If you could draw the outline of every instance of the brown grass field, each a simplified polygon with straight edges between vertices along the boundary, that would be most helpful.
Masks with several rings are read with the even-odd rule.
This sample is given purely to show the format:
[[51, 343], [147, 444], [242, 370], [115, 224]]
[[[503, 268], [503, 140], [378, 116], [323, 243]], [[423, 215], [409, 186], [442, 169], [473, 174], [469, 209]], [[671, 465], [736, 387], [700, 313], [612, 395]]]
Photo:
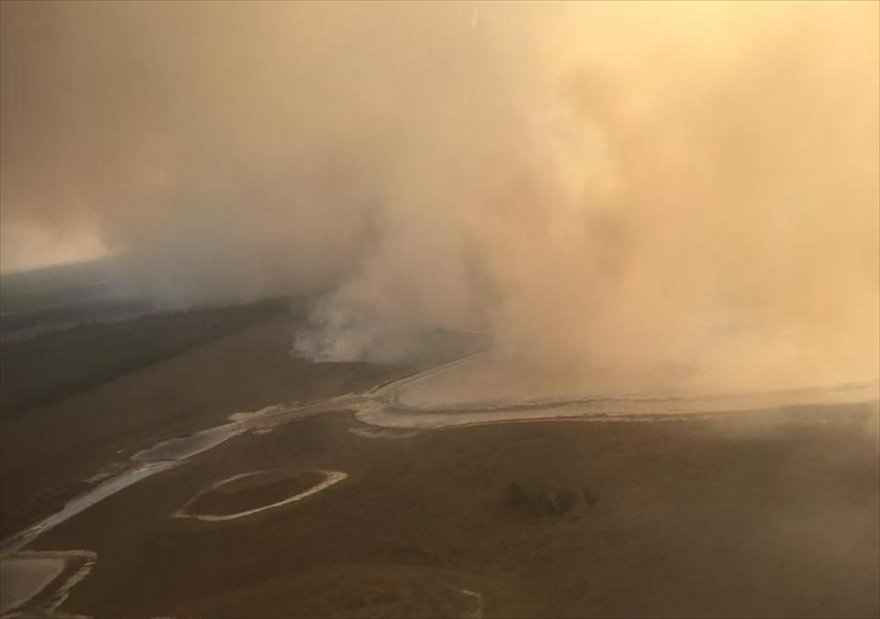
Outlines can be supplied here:
[[[346, 410], [288, 423], [268, 433], [243, 435], [116, 494], [35, 540], [30, 550], [90, 549], [98, 554], [92, 573], [73, 588], [61, 611], [92, 616], [266, 617], [471, 616], [498, 617], [876, 617], [880, 611], [880, 470], [876, 439], [877, 407], [873, 404], [739, 412], [703, 418], [651, 422], [559, 421], [496, 424], [410, 433], [371, 433]], [[339, 394], [362, 390], [412, 369], [354, 364], [315, 364], [291, 358], [287, 348], [300, 321], [285, 311], [253, 307], [204, 314], [212, 325], [193, 333], [199, 314], [147, 317], [128, 322], [87, 326], [18, 343], [14, 353], [3, 347], [3, 394], [46, 379], [21, 377], [53, 342], [65, 351], [45, 360], [55, 374], [121, 363], [125, 369], [56, 396], [51, 401], [2, 417], [2, 530], [5, 537], [51, 513], [103, 476], [125, 468], [128, 456], [159, 441], [225, 422], [228, 415], [281, 402], [314, 402]], [[287, 470], [331, 469], [349, 473], [349, 478], [301, 502], [228, 522], [207, 522], [169, 517], [202, 489], [239, 473], [276, 468]], [[574, 492], [574, 506], [559, 513], [525, 508], [510, 499], [510, 485]], [[162, 355], [140, 349], [137, 342], [161, 341]]]

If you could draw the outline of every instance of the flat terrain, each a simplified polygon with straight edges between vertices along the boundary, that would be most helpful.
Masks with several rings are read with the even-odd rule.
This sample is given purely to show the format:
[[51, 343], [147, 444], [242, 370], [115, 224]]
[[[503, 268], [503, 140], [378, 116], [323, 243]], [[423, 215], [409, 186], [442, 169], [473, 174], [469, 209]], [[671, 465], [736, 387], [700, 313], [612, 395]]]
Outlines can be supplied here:
[[[874, 617], [880, 614], [880, 478], [876, 404], [782, 409], [653, 422], [548, 421], [472, 426], [420, 432], [373, 429], [343, 410], [294, 421], [263, 434], [244, 434], [120, 492], [36, 539], [30, 550], [88, 549], [98, 553], [93, 572], [73, 588], [62, 611], [96, 616], [309, 617], [425, 616], [704, 617]], [[366, 388], [409, 371], [405, 368], [356, 364], [314, 364], [291, 358], [287, 349], [300, 320], [286, 313], [275, 313], [89, 388], [2, 419], [2, 528], [4, 537], [56, 510], [69, 498], [122, 467], [133, 453], [166, 439], [222, 423], [229, 414], [289, 401], [311, 402]], [[345, 471], [349, 478], [300, 502], [223, 523], [170, 517], [203, 489], [235, 475], [264, 469]], [[526, 509], [511, 498], [511, 486], [564, 489], [579, 497], [570, 509], [554, 513]], [[132, 329], [150, 329], [150, 320], [128, 323]]]
[[[546, 422], [496, 425], [429, 432], [408, 438], [366, 438], [348, 431], [358, 423], [347, 413], [325, 415], [284, 426], [269, 434], [241, 436], [185, 465], [135, 485], [37, 540], [35, 548], [90, 548], [99, 554], [94, 572], [74, 590], [66, 610], [103, 616], [443, 616], [444, 604], [454, 604], [454, 587], [481, 593], [487, 616], [686, 616], [869, 617], [878, 614], [878, 469], [875, 444], [864, 432], [873, 411], [853, 406], [847, 411], [793, 410], [762, 415], [759, 430], [745, 417], [708, 421], [647, 423]], [[183, 521], [168, 516], [204, 487], [233, 474], [268, 467], [334, 468], [348, 472], [351, 478], [301, 503], [226, 523]], [[546, 479], [564, 487], [589, 488], [598, 499], [592, 508], [580, 503], [563, 515], [536, 515], [509, 505], [506, 492], [511, 482], [543, 483]], [[448, 582], [449, 593], [434, 589]]]
[[[0, 437], [0, 534], [5, 537], [49, 514], [98, 479], [126, 465], [127, 457], [160, 441], [222, 423], [231, 413], [254, 410], [281, 402], [309, 402], [368, 387], [396, 374], [400, 369], [354, 364], [315, 364], [290, 357], [289, 346], [300, 319], [285, 312], [259, 306], [142, 317], [126, 323], [92, 324], [2, 345], [2, 391], [33, 393], [34, 386], [47, 382], [43, 368], [52, 375], [81, 373], [83, 368], [116, 367], [112, 379], [60, 393], [47, 404], [3, 415]], [[44, 355], [45, 348], [64, 350], [56, 356]], [[201, 315], [209, 326], [192, 327]], [[144, 344], [146, 352], [133, 344]]]
[[186, 513], [216, 515], [221, 516], [243, 512], [282, 501], [307, 490], [324, 480], [324, 475], [316, 471], [286, 472], [282, 470], [257, 473], [229, 480], [198, 495], [186, 508]]
[[2, 343], [2, 379], [5, 384], [0, 396], [0, 411], [7, 417], [19, 415], [39, 406], [61, 400], [146, 366], [181, 353], [188, 349], [283, 312], [285, 308], [279, 303], [265, 303], [246, 306], [176, 312], [143, 316], [127, 321], [88, 323], [76, 327], [43, 333], [28, 339]]

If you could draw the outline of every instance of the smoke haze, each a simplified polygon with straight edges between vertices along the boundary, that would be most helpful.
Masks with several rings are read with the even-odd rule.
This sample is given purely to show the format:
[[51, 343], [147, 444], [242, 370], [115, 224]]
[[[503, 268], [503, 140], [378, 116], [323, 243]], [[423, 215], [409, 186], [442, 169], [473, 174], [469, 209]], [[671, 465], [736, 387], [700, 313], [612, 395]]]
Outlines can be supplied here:
[[21, 229], [42, 230], [40, 238], [93, 238], [116, 254], [130, 284], [167, 306], [239, 301], [280, 294], [317, 294], [310, 327], [294, 344], [300, 353], [323, 359], [396, 360], [418, 345], [410, 334], [437, 328], [491, 332], [497, 357], [574, 381], [607, 372], [634, 382], [740, 387], [876, 380], [878, 373], [880, 293], [880, 5], [873, 3], [587, 3], [583, 4], [419, 3], [2, 3], [2, 214], [4, 263], [16, 262]]

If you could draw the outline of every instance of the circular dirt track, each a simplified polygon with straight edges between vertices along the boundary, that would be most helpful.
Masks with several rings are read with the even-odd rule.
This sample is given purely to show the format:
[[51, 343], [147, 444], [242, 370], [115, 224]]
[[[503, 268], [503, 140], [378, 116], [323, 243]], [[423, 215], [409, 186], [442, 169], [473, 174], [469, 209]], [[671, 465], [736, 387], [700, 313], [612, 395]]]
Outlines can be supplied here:
[[318, 493], [346, 479], [348, 475], [342, 471], [319, 470], [291, 471], [287, 470], [261, 470], [237, 475], [222, 480], [199, 492], [172, 516], [179, 518], [190, 518], [205, 521], [223, 521], [241, 518], [296, 502]]

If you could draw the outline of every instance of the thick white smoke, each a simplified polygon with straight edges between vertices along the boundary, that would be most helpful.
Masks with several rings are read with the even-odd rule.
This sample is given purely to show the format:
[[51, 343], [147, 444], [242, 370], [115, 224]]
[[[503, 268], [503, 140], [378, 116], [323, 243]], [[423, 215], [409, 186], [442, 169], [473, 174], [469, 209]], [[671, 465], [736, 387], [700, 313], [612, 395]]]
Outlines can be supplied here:
[[70, 230], [84, 224], [120, 253], [133, 282], [166, 304], [247, 300], [270, 294], [322, 293], [294, 349], [319, 359], [399, 360], [420, 347], [417, 334], [440, 328], [491, 332], [503, 362], [555, 376], [562, 390], [590, 375], [643, 384], [797, 384], [877, 377], [880, 271], [878, 249], [878, 118], [878, 5], [871, 3], [651, 3], [519, 4], [101, 3], [3, 4], [3, 221]]

